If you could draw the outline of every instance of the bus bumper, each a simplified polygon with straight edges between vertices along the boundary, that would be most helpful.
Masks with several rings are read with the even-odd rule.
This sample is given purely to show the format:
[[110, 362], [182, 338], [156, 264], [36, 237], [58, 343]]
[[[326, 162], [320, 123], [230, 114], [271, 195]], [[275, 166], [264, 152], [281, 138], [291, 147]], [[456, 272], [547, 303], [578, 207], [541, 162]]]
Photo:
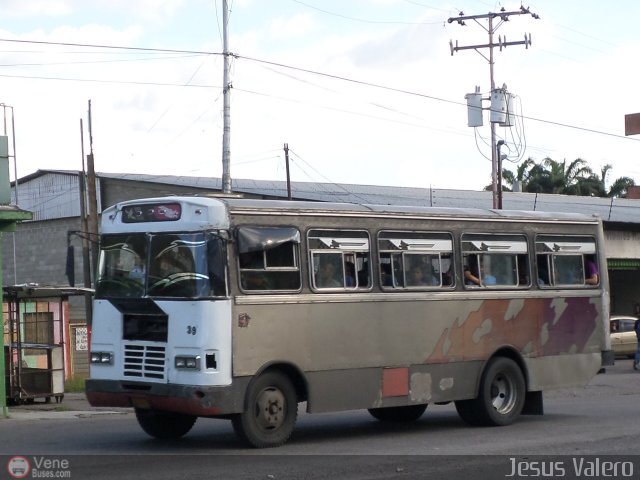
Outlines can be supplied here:
[[97, 407], [130, 407], [182, 413], [197, 416], [217, 416], [243, 412], [244, 393], [250, 379], [237, 378], [231, 386], [209, 386], [171, 385], [146, 382], [127, 382], [112, 380], [86, 379], [86, 397], [91, 405]]

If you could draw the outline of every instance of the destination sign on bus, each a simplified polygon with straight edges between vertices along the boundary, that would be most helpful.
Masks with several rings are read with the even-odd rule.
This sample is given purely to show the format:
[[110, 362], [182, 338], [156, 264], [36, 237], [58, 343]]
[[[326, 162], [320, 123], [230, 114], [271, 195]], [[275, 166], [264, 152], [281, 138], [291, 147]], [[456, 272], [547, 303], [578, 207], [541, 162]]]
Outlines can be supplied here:
[[181, 217], [181, 205], [178, 203], [158, 203], [156, 204], [130, 205], [122, 207], [122, 219], [123, 223], [163, 222], [164, 221], [178, 221]]

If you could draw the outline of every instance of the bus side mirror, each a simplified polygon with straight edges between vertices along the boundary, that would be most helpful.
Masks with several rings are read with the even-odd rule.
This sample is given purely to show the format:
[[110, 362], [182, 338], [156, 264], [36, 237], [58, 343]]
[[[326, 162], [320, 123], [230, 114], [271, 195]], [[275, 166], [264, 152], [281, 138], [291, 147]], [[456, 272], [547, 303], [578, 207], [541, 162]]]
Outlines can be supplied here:
[[73, 287], [75, 286], [75, 263], [74, 246], [70, 244], [67, 249], [66, 265], [65, 272], [70, 286]]

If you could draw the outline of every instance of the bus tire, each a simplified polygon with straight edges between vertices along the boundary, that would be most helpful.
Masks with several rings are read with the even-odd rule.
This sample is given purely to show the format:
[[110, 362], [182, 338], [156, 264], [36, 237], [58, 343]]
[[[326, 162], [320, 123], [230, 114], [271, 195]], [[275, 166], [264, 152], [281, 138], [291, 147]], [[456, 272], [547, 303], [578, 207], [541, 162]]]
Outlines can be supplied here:
[[231, 420], [235, 432], [239, 438], [249, 445], [258, 448], [276, 447], [285, 443], [290, 437], [293, 431], [297, 417], [298, 402], [295, 388], [287, 376], [277, 371], [271, 371], [263, 374], [250, 383], [246, 398], [246, 408], [242, 413], [233, 415]]
[[455, 401], [455, 405], [457, 413], [463, 421], [469, 425], [476, 426], [480, 425], [477, 413], [476, 415], [475, 405], [476, 399], [470, 400]]
[[427, 404], [421, 404], [417, 405], [413, 405], [392, 407], [380, 408], [372, 408], [368, 410], [371, 415], [378, 420], [385, 422], [412, 422], [418, 420], [423, 414], [427, 408]]
[[136, 408], [135, 413], [137, 421], [144, 432], [153, 437], [159, 439], [176, 439], [181, 437], [189, 432], [197, 420], [196, 416], [178, 413], [141, 409]]
[[487, 365], [482, 375], [478, 396], [476, 399], [460, 401], [456, 402], [456, 408], [461, 418], [468, 424], [482, 426], [504, 426], [509, 425], [516, 421], [523, 409], [526, 394], [524, 376], [518, 365], [511, 359], [504, 357], [495, 357]]

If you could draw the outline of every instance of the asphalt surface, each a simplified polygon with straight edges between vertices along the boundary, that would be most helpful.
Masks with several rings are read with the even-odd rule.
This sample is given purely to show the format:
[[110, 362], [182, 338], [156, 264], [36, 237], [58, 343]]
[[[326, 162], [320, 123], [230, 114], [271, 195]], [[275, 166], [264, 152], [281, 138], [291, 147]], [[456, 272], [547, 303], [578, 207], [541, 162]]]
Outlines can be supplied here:
[[71, 418], [118, 413], [126, 413], [133, 412], [133, 408], [95, 407], [91, 406], [87, 400], [84, 392], [72, 393], [65, 393], [61, 402], [57, 403], [53, 397], [48, 404], [43, 398], [33, 400], [33, 403], [8, 406], [9, 418], [13, 419], [30, 420], [57, 418]]

